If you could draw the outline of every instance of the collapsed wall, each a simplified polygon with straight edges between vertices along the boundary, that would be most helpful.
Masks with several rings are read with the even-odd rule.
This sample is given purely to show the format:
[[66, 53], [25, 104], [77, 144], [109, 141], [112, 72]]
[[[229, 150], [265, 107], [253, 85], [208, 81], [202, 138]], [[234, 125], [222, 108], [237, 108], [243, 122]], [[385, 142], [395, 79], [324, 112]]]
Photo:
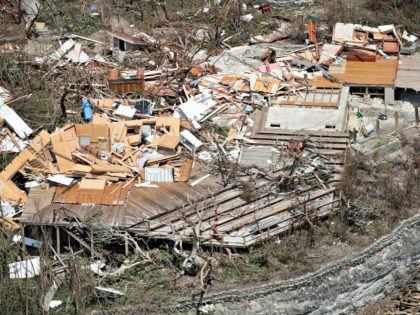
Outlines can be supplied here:
[[[208, 314], [350, 314], [380, 300], [391, 293], [412, 271], [420, 266], [420, 214], [405, 221], [395, 230], [390, 234], [382, 238], [362, 252], [326, 267], [316, 272], [294, 280], [280, 281], [269, 284], [251, 288], [231, 290], [223, 292], [209, 294], [204, 297], [199, 308]], [[193, 314], [197, 312], [198, 297], [195, 302], [188, 299], [180, 300], [176, 307], [178, 311]]]

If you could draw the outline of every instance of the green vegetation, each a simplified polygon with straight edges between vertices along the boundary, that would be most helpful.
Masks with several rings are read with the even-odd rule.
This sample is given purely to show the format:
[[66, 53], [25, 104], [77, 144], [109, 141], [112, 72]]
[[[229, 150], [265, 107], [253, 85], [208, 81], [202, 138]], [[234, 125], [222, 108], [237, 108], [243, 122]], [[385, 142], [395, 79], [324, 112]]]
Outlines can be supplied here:
[[331, 28], [336, 22], [351, 23], [357, 23], [374, 26], [388, 24], [394, 24], [412, 33], [418, 34], [420, 31], [420, 13], [418, 0], [385, 0], [381, 1], [373, 0], [331, 0], [327, 1], [323, 0], [319, 0], [318, 5], [325, 9], [325, 15]]
[[382, 139], [384, 140], [379, 140], [373, 145], [373, 149], [376, 149], [381, 147], [387, 145], [390, 141], [386, 139]]
[[219, 135], [223, 137], [227, 137], [229, 132], [229, 128], [224, 126], [221, 126], [217, 124], [209, 123], [205, 123], [203, 126], [204, 130], [211, 132], [209, 133], [214, 133]]
[[87, 36], [101, 29], [106, 29], [105, 25], [103, 25], [102, 20], [99, 16], [92, 16], [88, 5], [81, 4], [76, 1], [72, 2], [66, 1], [56, 1], [55, 8], [56, 12], [54, 13], [52, 9], [49, 5], [44, 5], [38, 20], [41, 21], [46, 22], [49, 27], [54, 29], [65, 27], [70, 28], [73, 33], [83, 36]]

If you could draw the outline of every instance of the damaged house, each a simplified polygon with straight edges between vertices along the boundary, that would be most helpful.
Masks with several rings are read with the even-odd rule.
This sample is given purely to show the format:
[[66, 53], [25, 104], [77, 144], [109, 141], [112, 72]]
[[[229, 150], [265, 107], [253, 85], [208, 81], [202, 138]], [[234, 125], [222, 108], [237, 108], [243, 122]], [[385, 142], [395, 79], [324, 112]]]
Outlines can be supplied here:
[[[399, 60], [400, 40], [393, 26], [381, 26], [376, 28], [338, 23], [334, 30], [332, 43], [318, 43], [294, 48], [282, 54], [270, 54], [271, 58], [255, 66], [236, 60], [241, 65], [231, 73], [206, 60], [192, 69], [187, 80], [181, 84], [175, 79], [183, 69], [164, 67], [152, 70], [142, 68], [117, 70], [113, 65], [97, 57], [86, 62], [90, 69], [104, 69], [100, 87], [107, 87], [106, 97], [84, 98], [83, 103], [85, 123], [68, 123], [53, 132], [39, 131], [31, 138], [33, 131], [23, 123], [15, 124], [10, 119], [19, 119], [4, 105], [0, 107], [0, 113], [9, 129], [4, 131], [3, 145], [19, 146], [17, 157], [0, 173], [0, 196], [15, 212], [7, 217], [8, 222], [16, 216], [25, 227], [48, 227], [55, 233], [59, 248], [62, 237], [68, 237], [83, 245], [83, 230], [89, 220], [142, 237], [163, 240], [192, 242], [197, 239], [206, 245], [246, 248], [314, 219], [321, 218], [339, 209], [341, 200], [340, 181], [345, 161], [345, 152], [351, 140], [348, 131], [348, 99], [351, 94], [384, 98], [386, 104], [394, 103], [394, 89], [410, 76], [409, 67], [403, 67], [408, 60]], [[160, 49], [152, 37], [145, 34], [133, 35], [111, 33], [114, 48], [123, 53], [135, 50]], [[42, 58], [42, 62], [57, 63], [78, 48], [72, 39], [62, 44], [57, 52]], [[24, 187], [14, 181], [16, 173], [26, 180]]]

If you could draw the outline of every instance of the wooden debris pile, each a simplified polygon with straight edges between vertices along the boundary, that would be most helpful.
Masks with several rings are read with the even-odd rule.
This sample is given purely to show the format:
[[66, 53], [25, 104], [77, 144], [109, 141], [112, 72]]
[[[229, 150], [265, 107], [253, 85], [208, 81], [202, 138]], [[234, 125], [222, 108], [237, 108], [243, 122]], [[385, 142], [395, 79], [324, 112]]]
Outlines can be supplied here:
[[[151, 182], [181, 182], [188, 181], [192, 166], [192, 160], [182, 154], [182, 137], [183, 127], [179, 118], [164, 116], [139, 119], [128, 119], [126, 112], [112, 106], [114, 100], [97, 100], [91, 99], [91, 103], [102, 110], [102, 114], [94, 113], [90, 122], [83, 124], [68, 124], [52, 133], [42, 130], [32, 139], [27, 141], [26, 149], [20, 148], [19, 153], [0, 174], [1, 187], [0, 195], [5, 208], [10, 209], [9, 215], [14, 216], [22, 209], [27, 201], [26, 191], [35, 187], [55, 191], [53, 202], [67, 204], [86, 204], [123, 205], [128, 191], [134, 186], [147, 185]], [[24, 183], [16, 180], [17, 173], [25, 179]], [[15, 139], [8, 129], [9, 134]], [[130, 106], [119, 104], [119, 106]]]

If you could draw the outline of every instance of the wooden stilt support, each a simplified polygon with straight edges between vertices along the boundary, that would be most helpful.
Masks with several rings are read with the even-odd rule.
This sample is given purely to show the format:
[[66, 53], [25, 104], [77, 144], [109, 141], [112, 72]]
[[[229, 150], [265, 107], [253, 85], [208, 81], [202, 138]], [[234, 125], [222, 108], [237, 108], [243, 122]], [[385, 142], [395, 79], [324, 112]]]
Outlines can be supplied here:
[[85, 248], [92, 252], [93, 254], [94, 255], [100, 258], [100, 259], [104, 259], [102, 255], [96, 251], [94, 250], [92, 250], [91, 246], [90, 246], [85, 242], [69, 230], [65, 229], [65, 232], [71, 237], [75, 240], [81, 245]]
[[61, 244], [60, 231], [60, 227], [58, 226], [56, 226], [56, 251], [59, 256], [61, 253]]
[[378, 140], [380, 137], [380, 121], [378, 118], [376, 121], [376, 133]]
[[414, 106], [415, 110], [415, 124], [418, 128], [419, 124], [419, 106], [417, 105]]
[[27, 250], [25, 240], [25, 227], [23, 224], [21, 228], [22, 234], [22, 238], [23, 236], [22, 243], [22, 249], [24, 253], [27, 253]]
[[129, 253], [129, 248], [128, 237], [125, 237], [125, 256], [128, 257]]

